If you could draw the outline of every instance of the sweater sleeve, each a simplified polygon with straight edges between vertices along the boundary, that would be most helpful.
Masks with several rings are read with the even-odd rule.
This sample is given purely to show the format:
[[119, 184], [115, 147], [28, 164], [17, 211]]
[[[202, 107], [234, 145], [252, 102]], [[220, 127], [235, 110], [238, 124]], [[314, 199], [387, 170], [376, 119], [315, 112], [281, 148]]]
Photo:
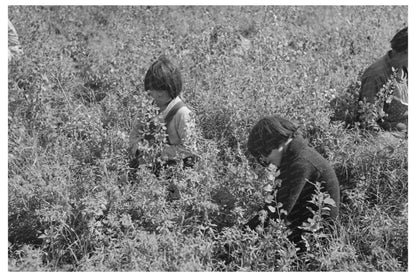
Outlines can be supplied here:
[[360, 97], [363, 101], [365, 98], [367, 103], [375, 103], [376, 99], [377, 92], [383, 87], [383, 81], [375, 76], [368, 76], [364, 78], [363, 78], [361, 83], [360, 96]]
[[291, 166], [290, 171], [282, 177], [282, 184], [281, 188], [277, 191], [276, 202], [279, 203], [279, 202], [283, 205], [282, 207], [287, 213], [288, 216], [293, 212], [293, 208], [297, 202], [301, 193], [305, 186], [307, 180], [312, 180], [313, 168], [309, 163], [305, 162], [297, 162]]

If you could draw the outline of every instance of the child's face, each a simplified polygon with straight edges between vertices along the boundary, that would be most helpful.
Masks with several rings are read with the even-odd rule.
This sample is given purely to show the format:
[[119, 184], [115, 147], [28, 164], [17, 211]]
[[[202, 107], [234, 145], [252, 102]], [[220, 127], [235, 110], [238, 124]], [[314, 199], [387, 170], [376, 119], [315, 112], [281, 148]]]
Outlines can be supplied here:
[[172, 100], [168, 92], [164, 90], [149, 90], [148, 93], [149, 97], [150, 95], [154, 102], [154, 104], [155, 104], [161, 109], [165, 108], [169, 103]]

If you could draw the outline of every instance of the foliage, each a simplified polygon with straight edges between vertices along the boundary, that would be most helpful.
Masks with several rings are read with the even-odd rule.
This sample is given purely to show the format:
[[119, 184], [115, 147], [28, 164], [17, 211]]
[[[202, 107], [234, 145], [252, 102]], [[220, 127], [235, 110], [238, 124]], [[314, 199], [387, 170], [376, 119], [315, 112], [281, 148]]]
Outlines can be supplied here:
[[358, 102], [358, 108], [357, 112], [359, 121], [361, 126], [367, 129], [376, 130], [381, 130], [377, 123], [382, 120], [387, 115], [384, 111], [384, 107], [385, 103], [391, 103], [393, 96], [395, 81], [398, 72], [393, 72], [392, 76], [376, 95], [376, 99], [374, 103], [368, 103], [364, 100]]
[[[408, 267], [407, 239], [408, 141], [383, 132], [375, 133], [351, 123], [346, 129], [344, 121], [352, 122], [358, 108], [353, 104], [360, 84], [356, 81], [362, 69], [387, 51], [391, 36], [407, 22], [407, 7], [401, 6], [201, 6], [195, 7], [151, 6], [9, 6], [9, 18], [16, 27], [25, 55], [9, 64], [8, 83], [8, 255], [10, 271], [325, 271], [406, 271]], [[304, 226], [314, 231], [307, 237], [309, 252], [300, 256], [285, 236], [288, 232], [283, 222], [277, 221], [262, 233], [244, 231], [242, 225], [261, 208], [264, 199], [263, 188], [274, 183], [267, 170], [256, 168], [245, 146], [249, 130], [261, 116], [277, 113], [299, 124], [301, 133], [334, 167], [340, 180], [342, 199], [339, 222], [331, 233], [321, 228], [321, 212]], [[144, 134], [151, 132], [146, 120], [158, 113], [143, 93], [143, 77], [150, 63], [162, 53], [174, 58], [180, 66], [184, 81], [183, 99], [192, 107], [199, 129], [193, 136], [201, 158], [194, 168], [183, 170], [177, 167], [171, 180], [181, 191], [181, 200], [166, 202], [166, 182], [154, 176], [147, 166], [157, 160], [164, 138], [163, 131], [156, 139], [157, 143], [140, 142], [139, 147], [143, 154], [143, 164], [133, 174], [128, 166], [128, 137], [133, 119], [142, 120]], [[337, 115], [331, 102], [336, 98], [343, 109], [341, 122], [332, 119]], [[314, 200], [320, 205], [326, 196], [318, 194]]]

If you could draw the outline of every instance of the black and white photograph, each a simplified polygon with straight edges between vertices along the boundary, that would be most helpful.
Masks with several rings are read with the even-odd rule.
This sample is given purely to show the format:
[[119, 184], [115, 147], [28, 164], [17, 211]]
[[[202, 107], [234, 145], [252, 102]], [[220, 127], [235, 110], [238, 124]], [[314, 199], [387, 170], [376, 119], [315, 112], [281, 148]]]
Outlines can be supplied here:
[[163, 4], [142, 3], [80, 4], [7, 4], [8, 32], [7, 102], [4, 93], [4, 132], [7, 157], [4, 163], [7, 201], [8, 272], [369, 272], [409, 272], [408, 159], [408, 45], [409, 5], [399, 3], [359, 5], [279, 4], [233, 3]]

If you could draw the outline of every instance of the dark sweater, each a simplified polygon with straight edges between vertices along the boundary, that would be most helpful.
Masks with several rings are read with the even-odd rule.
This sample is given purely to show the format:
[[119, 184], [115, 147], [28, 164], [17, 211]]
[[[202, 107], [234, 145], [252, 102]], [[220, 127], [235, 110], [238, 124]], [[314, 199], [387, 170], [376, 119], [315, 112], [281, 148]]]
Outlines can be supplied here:
[[[340, 197], [340, 192], [338, 180], [334, 171], [328, 162], [315, 150], [307, 145], [306, 141], [298, 135], [291, 142], [283, 155], [278, 178], [282, 180], [281, 187], [277, 189], [276, 200], [270, 204], [266, 204], [264, 208], [268, 213], [270, 218], [278, 218], [278, 212], [271, 212], [268, 206], [276, 206], [276, 202], [284, 205], [280, 208], [287, 211], [287, 217], [283, 213], [280, 217], [287, 220], [290, 227], [295, 228], [299, 226], [313, 214], [306, 208], [312, 206], [308, 201], [312, 199], [312, 196], [315, 192], [315, 187], [307, 181], [314, 183], [321, 182], [321, 189], [328, 193], [335, 202], [336, 207], [331, 207], [330, 217], [334, 219], [338, 216]], [[260, 222], [257, 216], [251, 220], [246, 224], [253, 230]]]
[[[391, 103], [383, 103], [383, 111], [387, 114], [383, 119], [378, 121], [379, 126], [386, 130], [397, 130], [398, 128], [397, 124], [401, 123], [407, 126], [408, 124], [408, 105], [402, 103], [408, 103], [408, 87], [407, 83], [408, 77], [408, 71], [406, 67], [398, 69], [398, 76], [396, 76], [396, 81], [393, 86], [393, 98]], [[367, 102], [375, 104], [377, 98], [377, 94], [383, 87], [393, 76], [391, 57], [391, 50], [384, 56], [375, 62], [369, 67], [365, 71], [361, 78], [360, 100], [366, 99]]]

